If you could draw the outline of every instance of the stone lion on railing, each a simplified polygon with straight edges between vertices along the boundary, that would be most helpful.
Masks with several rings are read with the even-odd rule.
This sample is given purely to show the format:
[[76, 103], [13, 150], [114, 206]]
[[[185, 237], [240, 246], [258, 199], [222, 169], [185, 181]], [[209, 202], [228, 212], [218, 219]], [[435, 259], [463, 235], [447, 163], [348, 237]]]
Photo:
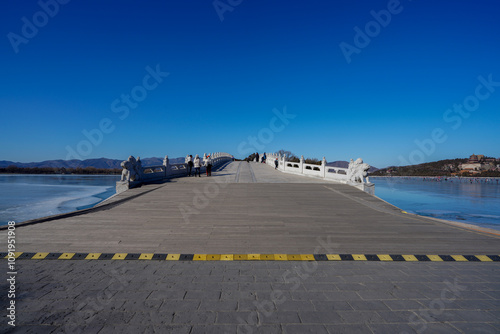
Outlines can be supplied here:
[[351, 158], [348, 168], [347, 173], [348, 180], [351, 182], [362, 183], [364, 182], [364, 178], [366, 178], [366, 182], [370, 182], [367, 176], [368, 171], [371, 166], [366, 163], [363, 163], [363, 159], [359, 158], [355, 161], [354, 162]]
[[126, 160], [121, 163], [121, 167], [123, 168], [122, 173], [121, 180], [119, 181], [136, 181], [140, 179], [140, 175], [142, 167], [141, 166], [142, 164], [139, 157], [137, 161], [133, 156], [129, 156], [128, 160]]

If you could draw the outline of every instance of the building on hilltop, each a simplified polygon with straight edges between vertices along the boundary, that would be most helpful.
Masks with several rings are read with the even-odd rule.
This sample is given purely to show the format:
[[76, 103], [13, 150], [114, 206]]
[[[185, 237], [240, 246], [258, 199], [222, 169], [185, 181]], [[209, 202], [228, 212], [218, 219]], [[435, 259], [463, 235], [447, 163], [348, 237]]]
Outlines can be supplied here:
[[478, 155], [472, 154], [467, 162], [460, 165], [459, 166], [460, 171], [458, 172], [461, 174], [465, 173], [474, 174], [478, 174], [484, 171], [492, 171], [498, 169], [497, 163], [498, 159], [486, 157], [483, 155]]

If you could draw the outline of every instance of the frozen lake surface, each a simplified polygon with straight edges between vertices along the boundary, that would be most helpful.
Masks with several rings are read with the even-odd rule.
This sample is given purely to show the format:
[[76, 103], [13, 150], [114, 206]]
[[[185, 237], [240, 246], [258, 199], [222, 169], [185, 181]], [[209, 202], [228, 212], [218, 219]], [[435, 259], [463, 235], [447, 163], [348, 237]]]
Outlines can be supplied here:
[[369, 180], [375, 184], [375, 195], [396, 206], [408, 212], [442, 219], [468, 223], [484, 227], [500, 230], [500, 187], [498, 178], [461, 178], [397, 177], [373, 177]]
[[13, 220], [17, 223], [28, 220], [77, 210], [91, 207], [115, 194], [115, 184], [121, 176], [115, 175], [13, 175], [0, 175], [0, 225], [4, 225]]

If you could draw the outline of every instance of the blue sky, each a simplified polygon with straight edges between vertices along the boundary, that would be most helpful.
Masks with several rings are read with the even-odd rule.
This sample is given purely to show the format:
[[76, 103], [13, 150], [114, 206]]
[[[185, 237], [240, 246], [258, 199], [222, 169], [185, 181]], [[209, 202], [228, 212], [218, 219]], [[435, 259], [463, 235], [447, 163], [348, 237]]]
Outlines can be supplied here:
[[262, 1], [258, 0], [176, 1], [6, 1], [0, 15], [2, 39], [0, 46], [0, 108], [2, 115], [0, 159], [24, 162], [54, 159], [103, 157], [125, 159], [130, 155], [145, 157], [169, 155], [173, 157], [223, 150], [241, 158], [254, 151], [289, 150], [300, 156], [342, 160], [360, 157], [373, 166], [382, 167], [468, 156], [472, 153], [500, 157], [498, 129], [500, 122], [500, 4], [496, 0], [471, 1], [432, 1], [428, 0], [376, 1], [347, 0], [329, 1]]

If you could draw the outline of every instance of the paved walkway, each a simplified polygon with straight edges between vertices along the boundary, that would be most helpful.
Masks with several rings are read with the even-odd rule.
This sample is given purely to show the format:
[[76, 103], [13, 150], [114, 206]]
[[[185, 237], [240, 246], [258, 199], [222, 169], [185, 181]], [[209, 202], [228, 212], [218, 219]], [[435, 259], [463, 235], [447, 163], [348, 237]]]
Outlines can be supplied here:
[[[138, 260], [28, 260], [16, 259], [17, 333], [383, 333], [500, 333], [500, 262], [270, 261], [170, 261]], [[485, 254], [500, 255], [500, 240], [497, 235], [468, 230], [430, 219], [406, 214], [379, 199], [349, 186], [311, 178], [281, 173], [266, 165], [235, 162], [214, 173], [212, 177], [181, 178], [130, 190], [83, 214], [65, 216], [16, 228], [16, 250], [24, 252], [73, 252], [223, 254], [275, 253], [294, 254]], [[5, 292], [0, 298], [0, 307], [5, 311], [8, 300]], [[6, 318], [2, 316], [0, 332], [9, 332]], [[9, 290], [4, 280], [0, 285], [2, 291]], [[0, 240], [6, 240], [6, 231], [0, 231]]]
[[[282, 262], [275, 261], [245, 262], [89, 261], [18, 260], [18, 295], [17, 299], [18, 333], [135, 333], [230, 333], [430, 333], [500, 333], [500, 267], [498, 263], [400, 262]], [[1, 318], [0, 331], [5, 328], [5, 316]], [[6, 308], [3, 295], [1, 308]]]

